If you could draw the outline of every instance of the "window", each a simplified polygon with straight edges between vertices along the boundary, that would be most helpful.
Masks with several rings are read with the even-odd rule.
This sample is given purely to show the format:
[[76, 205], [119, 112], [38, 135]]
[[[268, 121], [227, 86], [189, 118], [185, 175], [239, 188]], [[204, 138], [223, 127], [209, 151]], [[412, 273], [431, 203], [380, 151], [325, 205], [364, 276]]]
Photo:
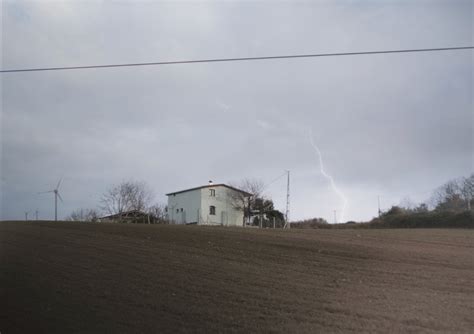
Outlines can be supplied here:
[[181, 208], [180, 211], [183, 212], [183, 208]]
[[215, 189], [209, 189], [210, 191], [210, 195], [211, 197], [215, 197]]
[[176, 209], [176, 212], [179, 213], [179, 209]]
[[215, 206], [210, 206], [209, 209], [209, 213], [210, 215], [214, 215], [216, 214], [216, 210]]

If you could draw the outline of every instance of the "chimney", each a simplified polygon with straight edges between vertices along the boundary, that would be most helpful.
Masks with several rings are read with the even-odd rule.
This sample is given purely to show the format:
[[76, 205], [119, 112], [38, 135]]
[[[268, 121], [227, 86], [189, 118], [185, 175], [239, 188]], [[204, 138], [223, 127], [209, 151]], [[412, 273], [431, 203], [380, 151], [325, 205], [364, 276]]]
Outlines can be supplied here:
[[213, 181], [211, 180], [209, 180], [209, 186], [212, 186], [213, 185]]

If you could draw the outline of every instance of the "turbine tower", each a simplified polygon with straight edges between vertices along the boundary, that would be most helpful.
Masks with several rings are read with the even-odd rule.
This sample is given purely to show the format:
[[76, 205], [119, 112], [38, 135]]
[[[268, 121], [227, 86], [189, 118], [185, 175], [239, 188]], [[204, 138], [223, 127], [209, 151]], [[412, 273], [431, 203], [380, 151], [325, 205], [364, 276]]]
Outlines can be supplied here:
[[57, 221], [57, 203], [58, 197], [63, 203], [63, 200], [59, 193], [59, 187], [61, 183], [62, 179], [61, 177], [55, 189], [38, 193], [38, 194], [49, 193], [54, 193], [55, 214], [55, 221]]

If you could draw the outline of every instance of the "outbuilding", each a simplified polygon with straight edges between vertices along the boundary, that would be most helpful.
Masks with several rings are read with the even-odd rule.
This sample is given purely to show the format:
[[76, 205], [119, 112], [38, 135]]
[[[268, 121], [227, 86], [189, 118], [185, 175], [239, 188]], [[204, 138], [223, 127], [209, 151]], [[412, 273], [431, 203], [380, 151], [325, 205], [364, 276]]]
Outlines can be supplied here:
[[148, 214], [138, 210], [128, 210], [130, 211], [126, 211], [115, 214], [110, 215], [99, 218], [100, 223], [101, 222], [114, 222], [137, 223], [150, 223], [149, 216]]

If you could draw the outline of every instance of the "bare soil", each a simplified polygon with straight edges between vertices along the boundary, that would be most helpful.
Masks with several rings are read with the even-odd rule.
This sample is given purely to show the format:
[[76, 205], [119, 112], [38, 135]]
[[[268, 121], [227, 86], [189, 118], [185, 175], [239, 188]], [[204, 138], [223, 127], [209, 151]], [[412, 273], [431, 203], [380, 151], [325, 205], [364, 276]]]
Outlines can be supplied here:
[[455, 229], [341, 230], [269, 230], [191, 226], [33, 222], [0, 222], [0, 333], [73, 333], [232, 332], [324, 332], [413, 332], [474, 333], [474, 230]]

